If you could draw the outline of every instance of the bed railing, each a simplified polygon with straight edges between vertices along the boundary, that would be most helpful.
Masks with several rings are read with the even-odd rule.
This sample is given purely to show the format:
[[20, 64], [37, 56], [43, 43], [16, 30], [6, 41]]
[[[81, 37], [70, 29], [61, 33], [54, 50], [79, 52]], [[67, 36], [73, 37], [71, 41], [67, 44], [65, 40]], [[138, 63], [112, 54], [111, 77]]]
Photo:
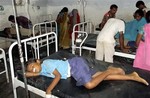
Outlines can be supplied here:
[[[85, 22], [84, 22], [77, 24], [73, 27], [72, 38], [72, 53], [75, 54], [76, 49], [79, 49], [79, 54], [81, 57], [82, 53], [82, 49], [88, 50], [91, 51], [96, 51], [96, 48], [95, 47], [91, 47], [84, 45], [84, 43], [88, 36], [88, 34], [93, 33], [94, 34], [96, 33], [92, 32], [92, 23], [89, 21]], [[131, 54], [127, 53], [119, 52], [116, 51], [114, 55], [127, 58], [134, 59], [135, 59], [135, 54]], [[88, 27], [89, 31], [86, 30], [86, 27]], [[75, 34], [76, 36], [78, 34], [77, 38], [75, 38]], [[78, 30], [75, 29], [78, 27]]]
[[[33, 57], [39, 59], [43, 57], [43, 52], [45, 53], [46, 51], [46, 54], [44, 54], [44, 58], [45, 57], [49, 56], [51, 52], [50, 53], [50, 48], [53, 48], [53, 46], [56, 53], [58, 50], [57, 36], [55, 32], [50, 32], [42, 35], [39, 35], [34, 37], [22, 40], [21, 39], [21, 43], [23, 47], [23, 49], [22, 49], [24, 53], [24, 61], [28, 61], [29, 57], [30, 58], [28, 54], [29, 51], [34, 51], [35, 52], [32, 52], [35, 57]], [[14, 98], [17, 98], [16, 89], [16, 88], [20, 86], [24, 88], [23, 82], [22, 82], [16, 78], [18, 77], [16, 76], [15, 75], [16, 72], [14, 70], [16, 65], [14, 60], [15, 60], [16, 56], [14, 55], [17, 55], [13, 53], [13, 49], [16, 45], [17, 47], [17, 42], [14, 42], [9, 48], [9, 56], [10, 66], [12, 81], [14, 96]], [[41, 96], [44, 96], [45, 92], [33, 87], [29, 85], [28, 86], [28, 90], [37, 94], [39, 94], [39, 92], [41, 92]], [[43, 47], [44, 51], [42, 50], [40, 50], [40, 45], [39, 45], [41, 42], [41, 38], [43, 42], [44, 44], [45, 42], [45, 47]], [[29, 44], [31, 47], [28, 47]], [[32, 46], [34, 49], [32, 50]], [[54, 46], [53, 44], [54, 42]], [[15, 51], [17, 51], [16, 49]]]
[[74, 25], [73, 30], [74, 33], [76, 30], [77, 27], [78, 29], [78, 31], [84, 31], [90, 33], [92, 33], [92, 22], [88, 21], [84, 22], [82, 22]]
[[33, 36], [40, 35], [44, 33], [52, 32], [56, 32], [56, 35], [58, 33], [57, 30], [57, 22], [54, 20], [51, 21], [43, 22], [35, 24], [34, 23], [33, 30]]
[[[80, 55], [81, 55], [82, 46], [88, 35], [87, 32], [90, 33], [92, 33], [92, 23], [89, 21], [85, 21], [87, 22], [82, 22], [74, 25], [72, 35], [72, 53], [75, 54], [75, 49], [79, 49], [80, 53], [79, 51]], [[76, 39], [75, 35], [78, 35]], [[77, 44], [79, 45], [76, 45]]]

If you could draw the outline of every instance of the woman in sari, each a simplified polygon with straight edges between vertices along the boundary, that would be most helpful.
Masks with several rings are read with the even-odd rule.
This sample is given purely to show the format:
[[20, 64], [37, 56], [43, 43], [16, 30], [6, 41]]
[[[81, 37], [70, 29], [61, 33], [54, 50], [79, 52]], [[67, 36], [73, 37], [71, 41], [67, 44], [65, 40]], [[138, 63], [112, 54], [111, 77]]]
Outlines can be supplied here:
[[69, 31], [69, 21], [68, 12], [68, 8], [66, 7], [64, 7], [59, 14], [57, 18], [57, 21], [59, 25], [59, 47], [65, 49], [70, 48], [70, 35], [68, 29]]
[[[69, 31], [70, 35], [70, 39], [72, 39], [72, 34], [74, 25], [80, 23], [80, 17], [77, 9], [73, 9], [71, 13], [69, 15], [70, 26]], [[78, 29], [78, 25], [75, 29], [75, 31], [78, 31], [79, 27]], [[76, 32], [75, 37], [76, 40], [78, 34]]]
[[148, 24], [144, 25], [143, 32], [144, 32], [143, 36], [144, 35], [142, 39], [143, 40], [140, 40], [138, 48], [136, 52], [136, 56], [134, 62], [134, 67], [142, 69], [149, 70], [150, 72], [150, 59], [149, 61], [150, 55], [150, 12], [149, 10], [146, 14], [146, 19]]

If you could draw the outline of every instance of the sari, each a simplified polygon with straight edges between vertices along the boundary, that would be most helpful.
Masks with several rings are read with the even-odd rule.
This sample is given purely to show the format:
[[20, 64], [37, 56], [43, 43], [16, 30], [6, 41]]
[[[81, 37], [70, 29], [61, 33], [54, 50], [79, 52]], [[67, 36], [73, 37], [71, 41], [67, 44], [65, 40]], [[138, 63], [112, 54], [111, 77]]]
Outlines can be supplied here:
[[[80, 23], [80, 17], [78, 13], [78, 10], [77, 9], [73, 9], [71, 13], [69, 15], [69, 20], [70, 26], [69, 31], [70, 35], [70, 39], [72, 39], [72, 34], [74, 25]], [[75, 29], [75, 31], [78, 31], [79, 27], [78, 29], [78, 25]], [[76, 40], [78, 34], [76, 32], [75, 37]]]
[[140, 69], [149, 70], [150, 72], [150, 59], [149, 61], [150, 55], [150, 24], [146, 24], [144, 27], [144, 35], [145, 41], [140, 41], [140, 43], [137, 50], [135, 59], [133, 65], [133, 67], [140, 68]]
[[62, 20], [59, 24], [60, 31], [59, 34], [60, 32], [59, 37], [59, 47], [65, 49], [70, 48], [70, 40], [69, 27], [69, 23], [68, 25], [69, 21], [69, 18], [67, 13], [63, 13], [62, 17], [61, 15], [62, 19]]

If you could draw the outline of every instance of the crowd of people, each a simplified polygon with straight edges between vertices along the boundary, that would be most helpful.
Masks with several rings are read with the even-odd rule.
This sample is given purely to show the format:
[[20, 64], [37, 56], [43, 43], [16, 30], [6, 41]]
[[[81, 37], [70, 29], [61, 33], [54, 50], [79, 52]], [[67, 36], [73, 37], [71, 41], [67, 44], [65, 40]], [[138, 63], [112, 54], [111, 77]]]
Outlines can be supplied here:
[[[144, 2], [142, 1], [137, 1], [136, 4], [135, 4], [138, 9], [135, 11], [133, 15], [134, 19], [128, 22], [123, 21], [125, 20], [115, 18], [118, 7], [118, 6], [114, 4], [110, 6], [110, 9], [104, 16], [101, 23], [100, 24], [100, 30], [101, 30], [97, 38], [96, 51], [96, 59], [100, 60], [104, 60], [104, 61], [113, 63], [113, 57], [115, 50], [116, 43], [119, 43], [118, 48], [119, 46], [122, 51], [123, 52], [128, 53], [129, 51], [129, 49], [137, 49], [141, 41], [143, 41], [145, 40], [144, 36], [145, 37], [144, 31], [143, 29], [146, 24], [150, 22], [147, 21], [149, 21], [150, 15], [149, 16], [150, 11], [147, 10], [150, 9], [146, 7]], [[101, 25], [104, 24], [106, 25]]]
[[[99, 26], [101, 31], [98, 36], [97, 38], [96, 51], [96, 59], [105, 61], [106, 62], [113, 63], [113, 56], [115, 51], [114, 46], [115, 48], [115, 41], [116, 43], [115, 37], [118, 32], [119, 36], [120, 37], [118, 37], [121, 50], [124, 52], [128, 52], [128, 51], [131, 47], [135, 47], [138, 48], [134, 64], [135, 67], [143, 68], [143, 65], [144, 66], [148, 66], [150, 65], [150, 61], [148, 59], [149, 55], [146, 54], [150, 52], [149, 48], [150, 46], [146, 44], [150, 42], [149, 37], [150, 35], [148, 34], [150, 30], [150, 11], [147, 11], [147, 9], [143, 1], [138, 1], [136, 4], [137, 9], [134, 14], [134, 20], [128, 23], [126, 23], [122, 20], [115, 17], [116, 11], [117, 13], [118, 6], [114, 4], [110, 6], [110, 10], [105, 14]], [[61, 79], [66, 79], [71, 76], [77, 81], [77, 86], [83, 86], [88, 89], [92, 89], [94, 88], [100, 83], [104, 80], [129, 80], [136, 81], [142, 83], [146, 85], [149, 85], [147, 81], [142, 78], [135, 72], [132, 73], [128, 75], [127, 76], [122, 68], [109, 67], [103, 71], [95, 71], [91, 70], [87, 63], [83, 58], [79, 57], [75, 57], [64, 61], [62, 60], [57, 60], [47, 59], [42, 62], [40, 62], [40, 60], [33, 59], [28, 61], [27, 65], [26, 76], [29, 77], [37, 76], [42, 75], [54, 78], [54, 79], [51, 84], [47, 87], [46, 92], [46, 98], [50, 98], [52, 90], [53, 90], [60, 80]], [[58, 24], [59, 43], [59, 47], [65, 49], [70, 47], [70, 43], [72, 30], [75, 24], [80, 22], [80, 18], [77, 10], [73, 9], [71, 13], [68, 13], [68, 8], [64, 7], [59, 13], [56, 20]], [[144, 67], [146, 69], [150, 69], [150, 67]], [[125, 43], [125, 40], [128, 40], [128, 43]], [[130, 43], [134, 41], [134, 44]], [[131, 37], [128, 36], [130, 35]], [[144, 49], [144, 54], [143, 52]]]

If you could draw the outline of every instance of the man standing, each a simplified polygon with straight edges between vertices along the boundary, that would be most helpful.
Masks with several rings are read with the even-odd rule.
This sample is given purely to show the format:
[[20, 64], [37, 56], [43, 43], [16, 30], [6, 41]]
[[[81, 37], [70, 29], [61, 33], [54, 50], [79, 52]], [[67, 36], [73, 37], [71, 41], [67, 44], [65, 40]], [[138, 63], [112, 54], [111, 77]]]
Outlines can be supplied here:
[[123, 21], [119, 19], [114, 18], [110, 18], [106, 23], [105, 25], [99, 34], [97, 38], [96, 53], [96, 59], [101, 60], [105, 59], [103, 60], [107, 62], [113, 63], [113, 56], [115, 51], [114, 46], [115, 48], [115, 41], [114, 37], [119, 31], [119, 39], [120, 47], [123, 52], [127, 52], [128, 50], [129, 49], [125, 49], [124, 44], [124, 35], [123, 37], [124, 33], [125, 25]]
[[118, 7], [118, 6], [114, 4], [113, 3], [110, 7], [110, 9], [103, 17], [102, 21], [99, 26], [100, 30], [102, 30], [102, 29], [109, 18], [115, 18], [116, 16], [115, 15], [117, 11]]

